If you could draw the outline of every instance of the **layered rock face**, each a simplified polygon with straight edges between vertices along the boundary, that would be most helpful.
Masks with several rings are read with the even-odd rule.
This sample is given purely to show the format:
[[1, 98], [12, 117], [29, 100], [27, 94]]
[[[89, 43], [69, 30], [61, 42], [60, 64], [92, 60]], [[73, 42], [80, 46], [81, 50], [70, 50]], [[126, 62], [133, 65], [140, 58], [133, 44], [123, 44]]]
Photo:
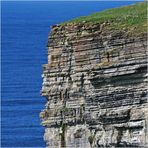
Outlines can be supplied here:
[[118, 30], [107, 30], [107, 23], [101, 24], [71, 24], [63, 26], [54, 26], [49, 37], [48, 44], [48, 64], [43, 65], [43, 77], [42, 96], [47, 98], [46, 108], [41, 112], [42, 124], [46, 127], [44, 136], [47, 146], [52, 147], [82, 148], [97, 147], [133, 147], [146, 146], [148, 141], [148, 137], [147, 133], [148, 123], [147, 84], [147, 70], [146, 43], [147, 39], [146, 34], [142, 33], [136, 36], [127, 30], [120, 31]]

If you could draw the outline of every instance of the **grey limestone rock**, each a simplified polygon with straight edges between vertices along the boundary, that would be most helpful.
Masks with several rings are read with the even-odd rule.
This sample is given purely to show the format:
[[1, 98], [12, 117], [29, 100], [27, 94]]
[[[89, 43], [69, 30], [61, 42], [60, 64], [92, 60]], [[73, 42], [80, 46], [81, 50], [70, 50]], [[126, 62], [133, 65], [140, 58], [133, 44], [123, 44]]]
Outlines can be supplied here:
[[147, 59], [146, 52], [147, 42], [146, 33], [140, 34], [138, 36], [130, 35], [127, 32], [115, 30], [106, 32], [100, 24], [89, 25], [85, 24], [71, 24], [69, 25], [53, 27], [48, 42], [48, 64], [43, 65], [43, 84], [41, 92], [42, 96], [45, 96], [47, 100], [46, 107], [41, 113], [42, 125], [45, 126], [45, 133], [44, 138], [48, 147], [86, 148], [93, 147], [146, 147], [148, 140], [148, 114], [147, 91]]

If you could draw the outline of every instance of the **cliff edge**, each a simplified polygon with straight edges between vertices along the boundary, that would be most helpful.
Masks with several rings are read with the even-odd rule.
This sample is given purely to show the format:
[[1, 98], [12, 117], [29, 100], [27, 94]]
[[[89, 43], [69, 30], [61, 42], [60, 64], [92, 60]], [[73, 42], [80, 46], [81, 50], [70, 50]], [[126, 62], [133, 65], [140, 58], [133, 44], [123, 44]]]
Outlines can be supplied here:
[[[84, 148], [95, 147], [134, 147], [147, 146], [148, 138], [148, 114], [147, 91], [147, 60], [146, 51], [147, 45], [146, 18], [144, 18], [140, 25], [141, 29], [137, 26], [140, 23], [136, 23], [132, 15], [134, 22], [129, 25], [125, 25], [119, 24], [123, 27], [117, 27], [111, 23], [115, 24], [116, 20], [111, 20], [107, 17], [106, 21], [102, 18], [102, 22], [96, 21], [87, 21], [86, 17], [82, 22], [78, 19], [62, 24], [54, 26], [53, 27], [48, 40], [48, 64], [43, 65], [43, 83], [41, 93], [47, 99], [46, 108], [41, 112], [40, 116], [42, 120], [42, 125], [45, 126], [45, 132], [44, 139], [49, 147]], [[135, 5], [129, 6], [135, 8], [143, 6], [146, 8], [146, 3], [140, 3]], [[141, 13], [140, 9], [137, 13], [137, 14]], [[141, 15], [136, 15], [137, 19]], [[131, 17], [128, 12], [128, 17]], [[123, 21], [118, 20], [118, 23]], [[124, 7], [119, 9], [126, 9]]]

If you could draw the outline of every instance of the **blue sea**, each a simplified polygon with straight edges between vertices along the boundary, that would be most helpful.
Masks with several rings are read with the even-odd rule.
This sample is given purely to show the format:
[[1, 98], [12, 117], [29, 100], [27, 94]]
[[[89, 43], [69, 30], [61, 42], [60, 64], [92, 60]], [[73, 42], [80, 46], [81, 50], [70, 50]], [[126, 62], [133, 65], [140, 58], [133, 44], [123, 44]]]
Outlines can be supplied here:
[[2, 2], [2, 20], [1, 31], [2, 35], [1, 38], [1, 79], [1, 111], [2, 115], [1, 120], [1, 147], [45, 147], [45, 144], [43, 140], [44, 128], [40, 124], [39, 113], [44, 107], [46, 101], [45, 98], [41, 97], [40, 93], [42, 82], [41, 73], [42, 75], [42, 64], [47, 64], [47, 51], [46, 47], [48, 35], [50, 30], [50, 26], [80, 16], [86, 15], [103, 10], [109, 8], [117, 7], [131, 4], [136, 2], [123, 1], [113, 2], [59, 2], [25, 2]]

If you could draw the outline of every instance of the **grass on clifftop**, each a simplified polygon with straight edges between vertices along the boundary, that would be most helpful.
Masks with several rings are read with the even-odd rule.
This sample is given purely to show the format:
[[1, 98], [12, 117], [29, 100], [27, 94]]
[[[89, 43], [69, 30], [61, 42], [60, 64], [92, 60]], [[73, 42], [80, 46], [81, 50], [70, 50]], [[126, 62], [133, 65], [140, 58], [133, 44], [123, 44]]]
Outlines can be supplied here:
[[91, 23], [98, 23], [109, 22], [111, 28], [119, 29], [128, 28], [136, 28], [136, 30], [142, 32], [146, 31], [147, 25], [147, 3], [145, 2], [140, 2], [142, 3], [138, 3], [131, 5], [125, 6], [117, 8], [110, 9], [100, 12], [92, 14], [88, 16], [84, 16], [77, 18], [74, 19], [64, 23], [62, 24], [77, 23], [84, 23], [82, 22]]

